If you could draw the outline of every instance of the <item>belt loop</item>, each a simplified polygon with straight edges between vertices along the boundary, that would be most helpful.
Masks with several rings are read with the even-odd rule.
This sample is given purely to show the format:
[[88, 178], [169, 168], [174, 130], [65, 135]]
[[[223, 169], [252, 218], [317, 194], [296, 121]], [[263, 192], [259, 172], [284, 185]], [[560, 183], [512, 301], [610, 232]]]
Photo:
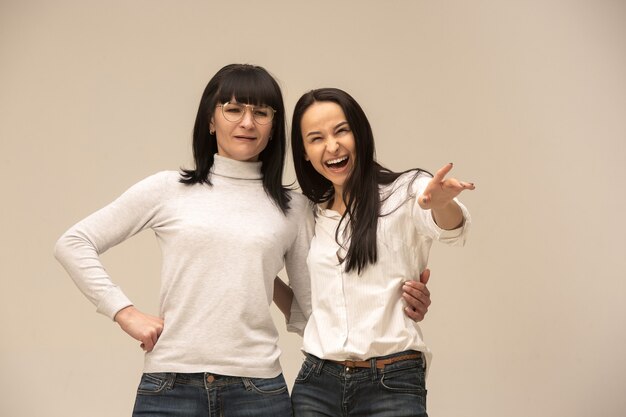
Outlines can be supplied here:
[[177, 373], [168, 373], [167, 376], [166, 388], [171, 389], [175, 386], [174, 385], [176, 378]]
[[372, 357], [370, 360], [370, 367], [372, 375], [372, 383], [376, 383], [378, 371], [377, 366], [377, 361], [376, 357]]
[[320, 376], [322, 369], [326, 361], [324, 359], [318, 358], [318, 360], [316, 363], [317, 369], [315, 370], [315, 374], [316, 376]]
[[241, 379], [245, 388], [247, 391], [251, 391], [252, 389], [252, 384], [249, 378], [245, 377], [241, 377]]

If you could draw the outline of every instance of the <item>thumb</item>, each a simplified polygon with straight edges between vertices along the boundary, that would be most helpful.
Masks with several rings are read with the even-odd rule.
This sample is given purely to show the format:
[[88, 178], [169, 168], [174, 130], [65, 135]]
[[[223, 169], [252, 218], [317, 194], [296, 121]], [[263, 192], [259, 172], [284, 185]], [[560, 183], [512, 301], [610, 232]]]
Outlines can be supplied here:
[[429, 280], [430, 276], [430, 271], [427, 267], [420, 275], [420, 282], [424, 284], [427, 284]]
[[422, 209], [427, 210], [430, 208], [430, 199], [429, 195], [422, 194], [417, 200], [418, 204]]

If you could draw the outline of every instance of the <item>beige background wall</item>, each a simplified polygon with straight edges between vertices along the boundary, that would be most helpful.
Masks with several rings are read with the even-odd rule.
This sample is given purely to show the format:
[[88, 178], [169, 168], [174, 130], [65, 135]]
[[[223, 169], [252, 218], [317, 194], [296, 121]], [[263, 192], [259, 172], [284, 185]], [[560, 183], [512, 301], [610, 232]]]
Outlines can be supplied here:
[[[351, 92], [368, 112], [377, 138], [379, 161], [397, 170], [418, 166], [433, 170], [453, 160], [457, 177], [477, 182], [477, 192], [462, 196], [474, 216], [473, 236], [465, 249], [435, 246], [431, 262], [433, 305], [422, 328], [435, 356], [428, 383], [430, 415], [437, 417], [624, 416], [626, 412], [626, 263], [625, 259], [626, 161], [626, 3], [620, 0], [434, 1], [168, 1], [0, 0], [0, 182], [1, 186], [0, 339], [0, 416], [92, 417], [129, 415], [142, 365], [141, 349], [83, 298], [51, 254], [54, 241], [69, 225], [111, 201], [130, 185], [153, 172], [189, 164], [192, 125], [201, 91], [214, 72], [231, 61], [265, 65], [282, 83], [289, 113], [301, 93], [313, 87], [336, 86]], [[157, 244], [147, 231], [104, 255], [106, 267], [141, 309], [155, 312], [160, 261]], [[288, 334], [282, 338], [284, 371], [291, 385], [300, 364], [299, 338]]]

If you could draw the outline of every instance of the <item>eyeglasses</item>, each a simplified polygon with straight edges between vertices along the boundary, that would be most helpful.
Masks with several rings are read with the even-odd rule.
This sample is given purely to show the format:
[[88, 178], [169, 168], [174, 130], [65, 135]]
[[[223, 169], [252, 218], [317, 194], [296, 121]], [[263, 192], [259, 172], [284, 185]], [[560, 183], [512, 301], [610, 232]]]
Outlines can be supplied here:
[[218, 104], [217, 107], [222, 107], [222, 113], [225, 119], [231, 122], [239, 122], [244, 116], [246, 109], [249, 108], [255, 122], [264, 125], [270, 123], [273, 119], [276, 110], [269, 106], [259, 106], [240, 103], [235, 103], [227, 102], [223, 104]]

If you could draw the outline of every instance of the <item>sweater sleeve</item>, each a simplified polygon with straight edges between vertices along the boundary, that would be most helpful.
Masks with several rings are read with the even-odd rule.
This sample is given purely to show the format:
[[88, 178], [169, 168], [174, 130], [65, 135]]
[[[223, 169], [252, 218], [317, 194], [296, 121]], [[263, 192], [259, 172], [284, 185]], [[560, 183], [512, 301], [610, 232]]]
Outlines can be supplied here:
[[454, 246], [463, 246], [469, 234], [471, 219], [469, 212], [465, 206], [456, 198], [454, 200], [459, 206], [462, 212], [464, 220], [462, 226], [456, 229], [450, 230], [446, 230], [439, 227], [434, 220], [430, 209], [425, 210], [420, 207], [418, 201], [419, 196], [423, 193], [432, 178], [428, 175], [421, 173], [410, 184], [410, 191], [413, 205], [412, 211], [416, 226], [420, 232], [440, 242]]
[[170, 174], [163, 172], [147, 178], [134, 185], [113, 202], [77, 223], [64, 233], [56, 243], [54, 250], [55, 257], [61, 263], [82, 293], [97, 307], [97, 311], [113, 319], [118, 311], [133, 304], [119, 287], [112, 281], [100, 260], [99, 255], [144, 229], [154, 227], [162, 200], [167, 195], [165, 191], [166, 179]]
[[[314, 228], [314, 223], [312, 207], [308, 200], [304, 196], [298, 195], [297, 207], [295, 203], [293, 211], [298, 211], [297, 218], [297, 222], [298, 232], [295, 241], [287, 251], [285, 258], [285, 266], [289, 280], [289, 284], [293, 291], [294, 297], [292, 302], [290, 318], [287, 324], [287, 330], [302, 335], [311, 312], [311, 300], [310, 277], [306, 260], [308, 255], [311, 240]], [[294, 204], [297, 198], [294, 198]]]

